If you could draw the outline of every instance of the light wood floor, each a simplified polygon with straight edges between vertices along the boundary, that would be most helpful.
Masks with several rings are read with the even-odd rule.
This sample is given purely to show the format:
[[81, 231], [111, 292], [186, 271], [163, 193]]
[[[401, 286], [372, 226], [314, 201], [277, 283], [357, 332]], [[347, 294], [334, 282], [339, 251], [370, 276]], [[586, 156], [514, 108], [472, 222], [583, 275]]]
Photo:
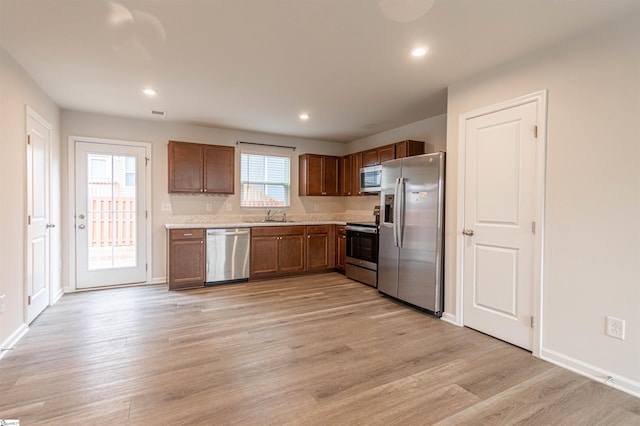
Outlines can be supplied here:
[[440, 321], [379, 296], [375, 290], [336, 274], [326, 274], [169, 293], [163, 285], [68, 294], [36, 320], [27, 335], [0, 362], [0, 418], [20, 419], [24, 425], [221, 425], [333, 425], [528, 424], [535, 425], [640, 424], [640, 400], [543, 361], [525, 351], [479, 333]]

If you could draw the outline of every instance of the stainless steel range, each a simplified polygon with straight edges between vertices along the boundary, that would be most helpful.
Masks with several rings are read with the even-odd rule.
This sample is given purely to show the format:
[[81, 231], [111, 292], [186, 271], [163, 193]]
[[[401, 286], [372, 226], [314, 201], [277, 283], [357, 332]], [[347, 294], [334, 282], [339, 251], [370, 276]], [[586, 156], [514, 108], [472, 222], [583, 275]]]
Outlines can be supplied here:
[[378, 225], [371, 223], [346, 223], [346, 265], [345, 272], [346, 276], [353, 279], [377, 288], [378, 254]]

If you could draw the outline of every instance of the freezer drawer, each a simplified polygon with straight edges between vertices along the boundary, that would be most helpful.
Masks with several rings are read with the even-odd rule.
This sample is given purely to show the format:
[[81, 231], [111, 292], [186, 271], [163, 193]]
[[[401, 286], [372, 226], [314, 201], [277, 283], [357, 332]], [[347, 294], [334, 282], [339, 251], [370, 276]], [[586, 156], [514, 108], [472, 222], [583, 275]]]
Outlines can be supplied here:
[[208, 229], [206, 237], [206, 284], [228, 281], [246, 280], [249, 276], [250, 240], [250, 228], [232, 228], [230, 229]]

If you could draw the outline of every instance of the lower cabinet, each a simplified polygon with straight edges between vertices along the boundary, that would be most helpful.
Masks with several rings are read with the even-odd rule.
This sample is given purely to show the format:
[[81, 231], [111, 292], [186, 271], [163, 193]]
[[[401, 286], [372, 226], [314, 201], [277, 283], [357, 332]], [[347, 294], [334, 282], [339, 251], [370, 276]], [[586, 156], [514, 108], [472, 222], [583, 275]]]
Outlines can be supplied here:
[[170, 290], [198, 287], [203, 286], [205, 281], [206, 254], [205, 245], [205, 229], [171, 229], [168, 233], [169, 246], [167, 263], [168, 267], [168, 284]]
[[335, 248], [334, 225], [315, 225], [306, 227], [307, 243], [307, 248], [306, 252], [307, 258], [307, 271], [322, 271], [334, 268], [335, 264]]
[[343, 225], [336, 225], [336, 269], [340, 271], [344, 272], [346, 267], [346, 227]]
[[332, 270], [335, 266], [335, 225], [317, 225], [299, 226], [281, 226], [255, 227], [251, 229], [251, 239], [250, 278], [260, 278], [309, 272]]
[[250, 274], [251, 278], [255, 278], [302, 272], [305, 270], [305, 226], [275, 226], [273, 227], [256, 227], [251, 229], [251, 239]]

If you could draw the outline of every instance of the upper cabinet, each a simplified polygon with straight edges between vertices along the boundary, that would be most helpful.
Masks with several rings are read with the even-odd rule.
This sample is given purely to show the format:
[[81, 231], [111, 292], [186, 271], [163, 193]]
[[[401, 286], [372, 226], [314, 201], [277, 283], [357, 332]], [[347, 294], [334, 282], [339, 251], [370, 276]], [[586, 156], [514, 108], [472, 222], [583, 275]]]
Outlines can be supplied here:
[[425, 142], [421, 141], [409, 140], [405, 140], [394, 144], [395, 150], [395, 158], [401, 158], [424, 154], [425, 152]]
[[168, 192], [173, 193], [201, 193], [234, 194], [234, 174], [235, 152], [234, 147], [169, 141], [168, 148]]
[[339, 157], [311, 154], [304, 154], [299, 156], [299, 195], [304, 196], [334, 196], [341, 195], [339, 185], [340, 181], [339, 176]]
[[340, 195], [347, 196], [351, 195], [353, 190], [352, 179], [353, 175], [352, 171], [353, 155], [348, 155], [340, 158], [340, 168], [339, 172], [340, 184]]

